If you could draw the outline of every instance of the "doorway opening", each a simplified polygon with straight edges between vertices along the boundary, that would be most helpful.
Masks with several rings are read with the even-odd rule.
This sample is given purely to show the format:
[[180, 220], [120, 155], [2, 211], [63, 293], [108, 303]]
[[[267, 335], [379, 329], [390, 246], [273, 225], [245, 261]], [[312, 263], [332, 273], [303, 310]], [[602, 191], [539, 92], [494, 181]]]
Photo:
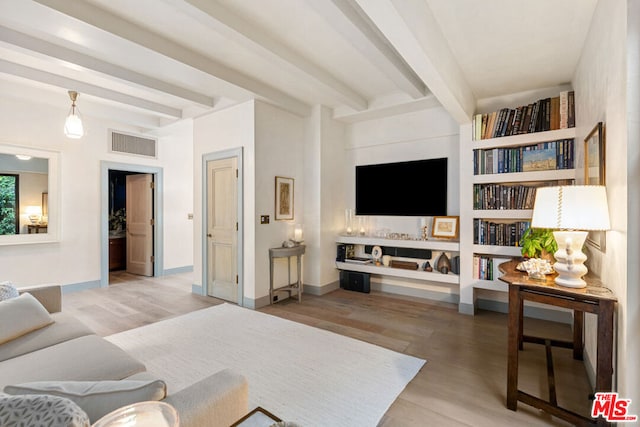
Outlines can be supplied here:
[[162, 168], [107, 162], [102, 162], [101, 197], [102, 201], [101, 228], [102, 239], [101, 272], [101, 288], [112, 284], [158, 276], [162, 275]]

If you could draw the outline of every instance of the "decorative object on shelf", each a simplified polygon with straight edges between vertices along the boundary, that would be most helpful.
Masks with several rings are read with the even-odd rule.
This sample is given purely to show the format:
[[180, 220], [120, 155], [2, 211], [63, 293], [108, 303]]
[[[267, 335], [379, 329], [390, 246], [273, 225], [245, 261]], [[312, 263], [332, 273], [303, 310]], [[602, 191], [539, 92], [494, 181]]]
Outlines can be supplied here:
[[93, 424], [93, 427], [156, 427], [179, 427], [179, 419], [177, 411], [170, 405], [164, 402], [156, 401], [145, 401], [132, 404], [115, 410], [105, 415]]
[[548, 259], [535, 258], [531, 258], [522, 262], [517, 265], [517, 270], [527, 272], [528, 276], [533, 279], [540, 280], [544, 280], [546, 275], [550, 274], [554, 272], [553, 268], [551, 264]]
[[348, 209], [345, 209], [345, 234], [350, 236], [354, 234], [354, 213], [353, 209], [350, 208], [346, 208]]
[[428, 218], [424, 217], [420, 219], [421, 240], [428, 240], [428, 234], [429, 236], [428, 229]]
[[[603, 123], [599, 122], [584, 140], [584, 183], [587, 185], [606, 185], [605, 163], [606, 157], [606, 146], [605, 129]], [[586, 240], [587, 244], [604, 253], [606, 250], [606, 233], [603, 231], [590, 231]]]
[[294, 179], [285, 177], [275, 176], [275, 220], [294, 220]]
[[378, 262], [381, 258], [383, 254], [382, 248], [379, 246], [374, 246], [372, 249], [371, 254], [374, 261]]
[[361, 236], [365, 236], [367, 235], [367, 231], [368, 221], [366, 216], [357, 216], [358, 221], [358, 235]]
[[444, 274], [448, 274], [451, 269], [451, 264], [449, 259], [447, 255], [443, 252], [438, 259], [436, 264], [436, 268], [440, 273]]
[[386, 255], [382, 256], [382, 261], [383, 265], [387, 267], [390, 266], [391, 260], [392, 262], [392, 257], [389, 255]]
[[412, 270], [417, 270], [419, 266], [416, 262], [407, 261], [393, 260], [390, 262], [390, 266], [394, 268], [398, 268]]
[[433, 270], [433, 268], [428, 260], [424, 264], [423, 270], [428, 272], [432, 272]]
[[531, 258], [543, 258], [553, 262], [553, 254], [558, 250], [558, 246], [551, 229], [545, 228], [539, 228], [529, 227], [524, 233], [519, 242], [521, 248], [521, 252], [524, 257]]
[[293, 230], [293, 236], [291, 240], [297, 244], [299, 245], [300, 244], [304, 241], [303, 236], [303, 228], [301, 224], [295, 224]]
[[284, 248], [291, 248], [295, 247], [299, 245], [298, 243], [292, 240], [285, 240], [287, 241], [283, 241], [282, 246]]
[[75, 91], [68, 91], [69, 96], [72, 102], [69, 114], [65, 121], [64, 130], [65, 135], [70, 138], [75, 139], [79, 139], [84, 135], [83, 124], [76, 106], [76, 101], [79, 94]]
[[588, 270], [584, 263], [588, 257], [581, 250], [587, 236], [587, 231], [594, 230], [606, 230], [610, 228], [606, 188], [602, 186], [560, 186], [558, 187], [544, 187], [537, 190], [532, 221], [532, 227], [550, 228], [558, 231], [553, 233], [559, 248], [554, 255], [556, 262], [553, 268], [558, 274], [554, 282], [561, 286], [576, 288], [582, 288], [586, 286], [586, 282], [582, 278]]
[[437, 216], [433, 218], [432, 237], [437, 238], [447, 238], [454, 239], [458, 237], [458, 228], [459, 216]]

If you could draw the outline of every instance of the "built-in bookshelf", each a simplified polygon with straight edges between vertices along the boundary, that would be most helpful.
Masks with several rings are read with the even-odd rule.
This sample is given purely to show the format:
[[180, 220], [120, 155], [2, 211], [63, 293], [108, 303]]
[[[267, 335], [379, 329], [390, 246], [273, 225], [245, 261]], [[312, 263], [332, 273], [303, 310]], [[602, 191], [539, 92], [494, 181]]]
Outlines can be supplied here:
[[[575, 113], [573, 107], [573, 92], [568, 90], [555, 97], [546, 97], [516, 108], [503, 108], [496, 111], [474, 115], [473, 124], [461, 128], [461, 165], [468, 164], [469, 168], [461, 167], [460, 182], [460, 221], [461, 257], [460, 290], [461, 294], [460, 311], [469, 313], [474, 310], [476, 288], [504, 292], [508, 287], [498, 279], [500, 275], [497, 265], [520, 255], [519, 240], [530, 224], [536, 188], [549, 185], [572, 185], [575, 178]], [[463, 136], [465, 128], [468, 133]]]

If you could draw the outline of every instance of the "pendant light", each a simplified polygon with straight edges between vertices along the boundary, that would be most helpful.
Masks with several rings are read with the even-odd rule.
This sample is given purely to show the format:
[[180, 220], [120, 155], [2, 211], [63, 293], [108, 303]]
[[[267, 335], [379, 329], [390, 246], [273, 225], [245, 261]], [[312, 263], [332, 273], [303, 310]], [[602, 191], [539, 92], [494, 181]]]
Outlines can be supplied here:
[[81, 138], [84, 134], [83, 126], [81, 119], [79, 115], [79, 111], [76, 111], [76, 100], [79, 94], [75, 91], [68, 91], [69, 96], [72, 102], [71, 108], [68, 116], [65, 121], [64, 130], [65, 135], [70, 138], [77, 139]]

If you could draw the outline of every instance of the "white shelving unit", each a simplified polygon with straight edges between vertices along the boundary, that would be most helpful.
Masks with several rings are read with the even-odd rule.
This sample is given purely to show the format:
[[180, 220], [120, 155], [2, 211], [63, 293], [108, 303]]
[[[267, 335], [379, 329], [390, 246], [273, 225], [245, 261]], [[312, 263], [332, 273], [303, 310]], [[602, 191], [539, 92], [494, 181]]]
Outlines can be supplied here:
[[473, 210], [473, 189], [475, 184], [500, 184], [554, 181], [575, 179], [575, 169], [568, 169], [530, 172], [485, 174], [473, 175], [473, 162], [474, 150], [524, 146], [545, 142], [567, 139], [574, 139], [574, 154], [577, 142], [575, 141], [576, 129], [572, 128], [480, 140], [471, 141], [471, 125], [461, 125], [460, 156], [461, 167], [460, 178], [460, 255], [461, 259], [460, 272], [460, 312], [471, 314], [475, 311], [475, 290], [479, 289], [506, 292], [509, 287], [499, 280], [480, 280], [473, 277], [473, 256], [478, 255], [500, 258], [517, 257], [521, 255], [520, 247], [484, 245], [475, 244], [473, 240], [473, 223], [475, 219], [502, 222], [510, 222], [530, 220], [533, 210]]
[[[377, 266], [374, 264], [361, 264], [345, 262], [336, 262], [336, 267], [341, 270], [369, 273], [378, 275], [420, 280], [453, 284], [459, 284], [459, 276], [453, 273], [445, 274], [435, 271], [435, 265], [433, 273], [420, 270], [411, 270], [381, 266]], [[422, 249], [428, 249], [433, 251], [452, 252], [460, 252], [460, 245], [458, 241], [442, 240], [405, 240], [352, 236], [339, 236], [336, 240], [337, 243], [360, 245], [364, 246], [369, 245], [373, 246]]]

